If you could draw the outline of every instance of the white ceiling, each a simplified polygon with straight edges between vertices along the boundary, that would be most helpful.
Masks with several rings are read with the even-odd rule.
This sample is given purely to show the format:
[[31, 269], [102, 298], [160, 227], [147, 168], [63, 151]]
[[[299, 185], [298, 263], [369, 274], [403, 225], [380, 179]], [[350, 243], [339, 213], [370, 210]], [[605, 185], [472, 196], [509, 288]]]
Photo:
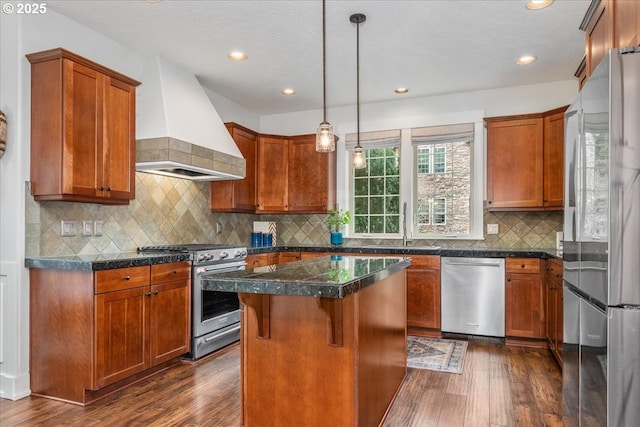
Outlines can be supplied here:
[[[547, 9], [532, 11], [525, 8], [526, 0], [376, 0], [327, 0], [327, 104], [331, 107], [356, 104], [356, 27], [348, 20], [352, 13], [364, 13], [368, 18], [360, 28], [360, 101], [366, 103], [566, 80], [571, 79], [584, 54], [585, 34], [578, 29], [591, 0], [557, 0]], [[206, 0], [192, 1], [164, 0], [153, 4], [142, 0], [50, 1], [49, 7], [123, 44], [146, 54], [158, 53], [195, 74], [204, 86], [257, 114], [263, 115], [322, 108], [322, 0]], [[228, 60], [227, 53], [237, 49], [245, 51], [249, 58], [241, 63]], [[535, 55], [538, 59], [533, 65], [517, 66], [514, 61], [523, 54]], [[295, 88], [296, 95], [286, 97], [279, 92], [286, 87]], [[394, 94], [394, 88], [406, 86], [411, 91], [404, 95]]]

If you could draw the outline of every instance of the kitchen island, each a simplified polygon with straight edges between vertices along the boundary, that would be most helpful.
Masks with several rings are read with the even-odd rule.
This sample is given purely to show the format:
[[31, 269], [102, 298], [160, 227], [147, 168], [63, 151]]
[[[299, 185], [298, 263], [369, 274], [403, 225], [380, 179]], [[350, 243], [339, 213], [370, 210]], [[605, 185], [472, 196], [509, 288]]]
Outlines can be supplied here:
[[238, 292], [242, 304], [241, 367], [242, 423], [245, 427], [260, 426], [376, 426], [381, 424], [406, 374], [406, 270], [411, 261], [401, 257], [339, 256], [335, 255], [259, 268], [213, 275], [203, 279], [203, 287], [208, 290]]

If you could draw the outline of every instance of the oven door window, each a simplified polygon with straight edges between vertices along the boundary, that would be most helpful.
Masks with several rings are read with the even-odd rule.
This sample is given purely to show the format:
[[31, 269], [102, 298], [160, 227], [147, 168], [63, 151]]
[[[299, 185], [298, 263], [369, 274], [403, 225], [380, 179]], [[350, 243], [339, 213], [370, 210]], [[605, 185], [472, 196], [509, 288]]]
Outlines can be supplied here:
[[212, 291], [203, 291], [202, 292], [202, 321], [205, 322], [211, 319], [228, 314], [235, 311], [239, 310], [239, 301], [237, 293]]

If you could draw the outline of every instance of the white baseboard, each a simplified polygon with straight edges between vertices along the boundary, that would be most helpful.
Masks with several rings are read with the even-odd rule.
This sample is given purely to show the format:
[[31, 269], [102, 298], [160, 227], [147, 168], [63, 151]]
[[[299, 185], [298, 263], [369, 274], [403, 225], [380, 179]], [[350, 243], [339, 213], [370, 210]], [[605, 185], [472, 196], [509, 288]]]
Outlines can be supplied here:
[[28, 396], [31, 394], [30, 385], [30, 378], [29, 374], [25, 374], [19, 377], [12, 377], [4, 374], [0, 374], [0, 398], [3, 398], [15, 401]]

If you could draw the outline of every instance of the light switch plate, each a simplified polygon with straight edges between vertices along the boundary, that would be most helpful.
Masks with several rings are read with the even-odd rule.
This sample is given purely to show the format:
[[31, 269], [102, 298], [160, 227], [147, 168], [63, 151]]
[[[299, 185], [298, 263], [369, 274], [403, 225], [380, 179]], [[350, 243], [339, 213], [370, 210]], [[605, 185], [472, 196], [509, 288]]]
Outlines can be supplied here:
[[94, 233], [92, 233], [96, 236], [102, 236], [103, 234], [103, 221], [94, 221], [93, 224], [93, 229]]
[[92, 221], [83, 221], [83, 236], [92, 236], [93, 234], [93, 225]]
[[76, 221], [66, 220], [62, 220], [61, 223], [61, 237], [75, 236], [77, 233], [77, 228], [78, 222]]
[[497, 224], [487, 224], [487, 234], [499, 234], [499, 225]]

